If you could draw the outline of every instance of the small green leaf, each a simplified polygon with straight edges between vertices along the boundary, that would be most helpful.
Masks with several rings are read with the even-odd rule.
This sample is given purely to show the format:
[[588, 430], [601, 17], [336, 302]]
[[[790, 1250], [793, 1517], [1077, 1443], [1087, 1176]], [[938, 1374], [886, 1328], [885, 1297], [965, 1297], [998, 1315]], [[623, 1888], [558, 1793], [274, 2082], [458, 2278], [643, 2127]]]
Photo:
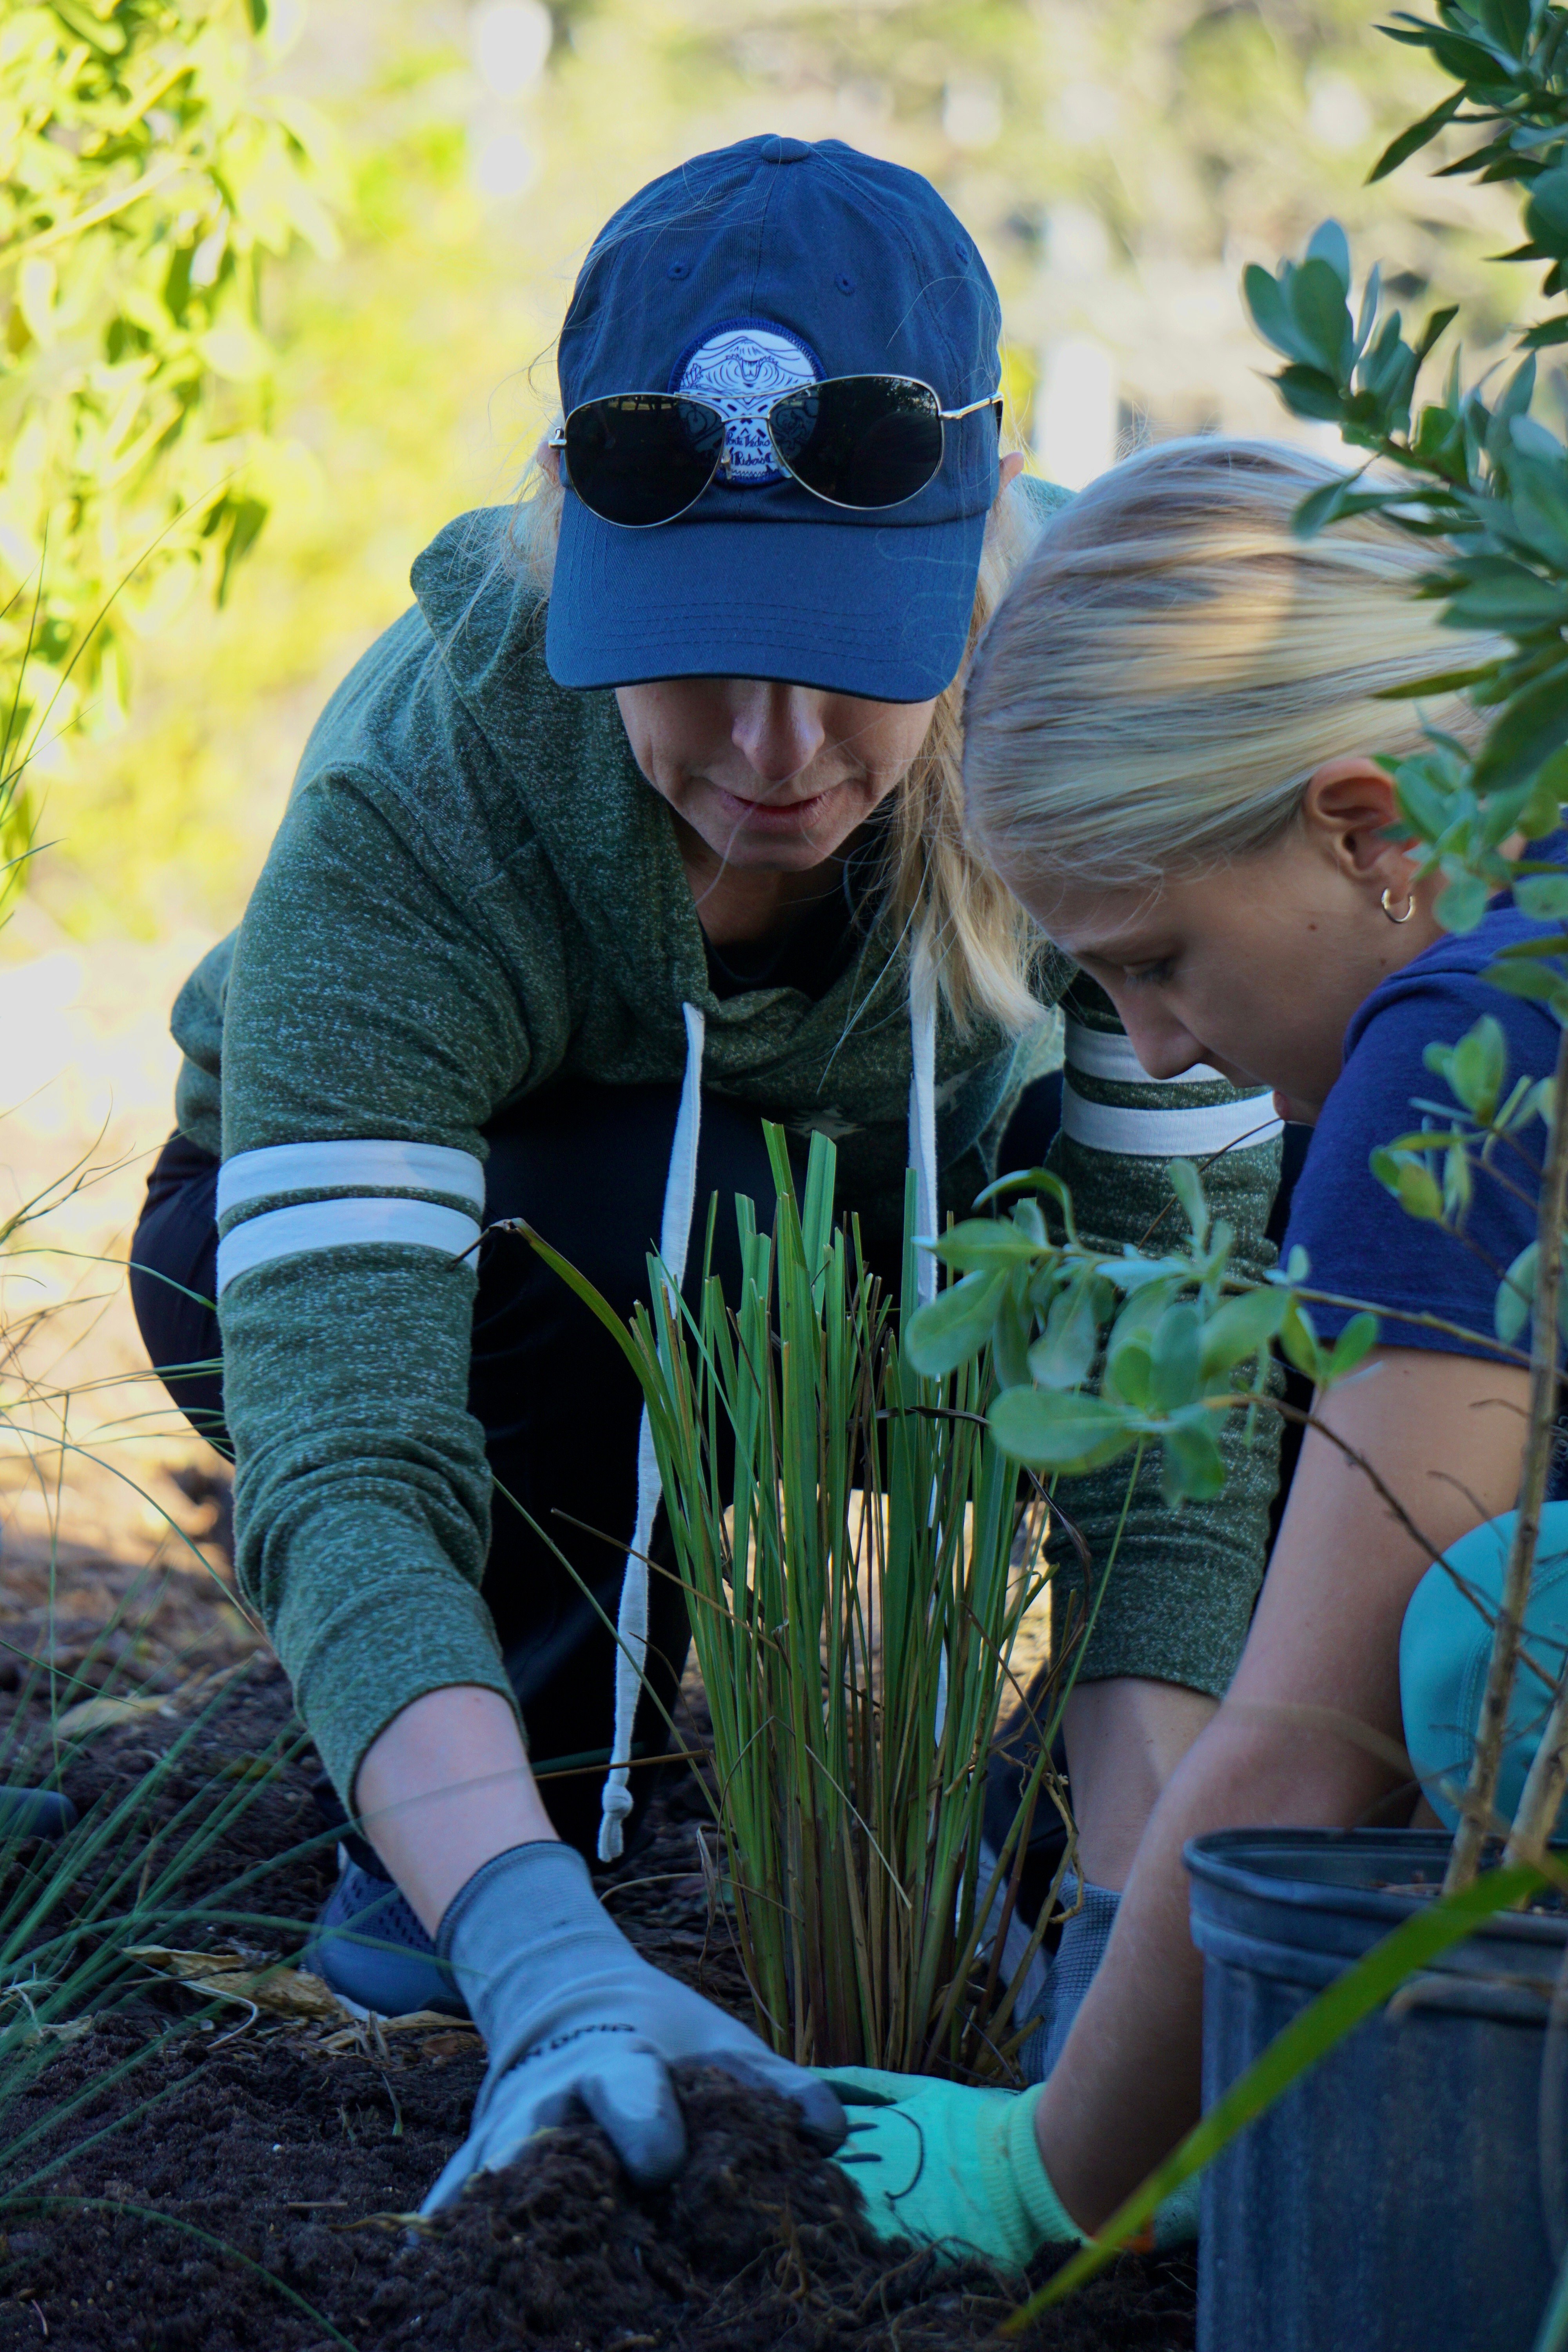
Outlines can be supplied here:
[[1537, 12], [1538, 0], [1472, 0], [1472, 12], [1489, 38], [1516, 60], [1521, 60]]
[[1505, 992], [1525, 1000], [1547, 1003], [1560, 1020], [1568, 1021], [1568, 982], [1541, 963], [1519, 961], [1500, 962], [1489, 967], [1485, 978]]
[[1214, 1429], [1209, 1425], [1213, 1415], [1175, 1422], [1163, 1433], [1163, 1493], [1168, 1505], [1183, 1500], [1204, 1501], [1215, 1499], [1226, 1486], [1226, 1468]]
[[1050, 1308], [1045, 1333], [1028, 1350], [1028, 1370], [1034, 1380], [1043, 1387], [1058, 1390], [1077, 1388], [1089, 1376], [1098, 1347], [1098, 1328], [1087, 1288], [1079, 1283], [1058, 1297]]
[[1379, 1334], [1378, 1318], [1363, 1311], [1352, 1317], [1338, 1338], [1330, 1354], [1323, 1379], [1324, 1385], [1345, 1377], [1358, 1366], [1377, 1342]]
[[1343, 400], [1334, 379], [1316, 366], [1292, 363], [1281, 370], [1275, 381], [1282, 397], [1292, 413], [1310, 421], [1341, 424], [1343, 415]]
[[1368, 1163], [1374, 1179], [1397, 1198], [1408, 1215], [1426, 1221], [1440, 1222], [1443, 1214], [1442, 1192], [1436, 1178], [1426, 1163], [1403, 1152], [1379, 1147], [1371, 1153]]
[[1438, 898], [1435, 908], [1437, 920], [1450, 932], [1462, 935], [1475, 929], [1484, 917], [1489, 893], [1486, 883], [1475, 876], [1463, 875], [1449, 883]]
[[1207, 1238], [1210, 1225], [1210, 1213], [1197, 1170], [1192, 1162], [1183, 1160], [1168, 1163], [1167, 1173], [1191, 1227], [1195, 1244], [1201, 1249]]
[[1443, 615], [1445, 625], [1524, 634], [1538, 628], [1561, 626], [1568, 618], [1568, 589], [1540, 578], [1521, 565], [1506, 564], [1490, 575], [1469, 581], [1449, 602]]
[[[1506, 82], [1506, 71], [1499, 60], [1479, 42], [1447, 32], [1422, 26], [1425, 37], [1418, 44], [1427, 47], [1444, 72], [1456, 80], [1475, 85], [1480, 90], [1496, 90]], [[1402, 38], [1391, 26], [1384, 28], [1390, 37]]]
[[1291, 1299], [1280, 1330], [1280, 1343], [1289, 1361], [1309, 1379], [1318, 1381], [1325, 1360], [1310, 1311], [1300, 1302]]
[[1465, 93], [1461, 89], [1442, 100], [1426, 115], [1397, 135], [1383, 151], [1367, 177], [1369, 185], [1385, 177], [1437, 135], [1464, 102]]
[[1559, 827], [1563, 803], [1568, 800], [1568, 748], [1550, 756], [1533, 780], [1529, 798], [1517, 821], [1529, 841], [1542, 841]]
[[1538, 425], [1533, 425], [1528, 415], [1534, 392], [1538, 369], [1533, 355], [1526, 354], [1491, 406], [1494, 427], [1507, 423], [1513, 427], [1510, 436], [1516, 446], [1536, 449], [1536, 454], [1542, 454], [1532, 436], [1541, 433], [1545, 444], [1545, 455], [1553, 462], [1562, 455], [1560, 446]]
[[991, 1336], [996, 1304], [1005, 1277], [1000, 1271], [987, 1270], [970, 1274], [919, 1308], [910, 1323], [906, 1336], [906, 1351], [913, 1369], [929, 1378], [941, 1377], [978, 1353]]
[[1500, 1340], [1511, 1345], [1520, 1338], [1531, 1318], [1535, 1289], [1538, 1244], [1532, 1242], [1514, 1258], [1499, 1287], [1494, 1303], [1494, 1327]]
[[1382, 700], [1419, 700], [1467, 689], [1497, 675], [1499, 666], [1496, 662], [1434, 672], [1423, 677], [1380, 689], [1374, 698]]
[[1039, 1468], [1079, 1475], [1117, 1458], [1131, 1447], [1137, 1433], [1135, 1423], [1122, 1409], [1100, 1396], [1019, 1388], [1005, 1391], [994, 1400], [986, 1419], [1003, 1453]]
[[1291, 518], [1291, 529], [1296, 537], [1308, 541], [1336, 521], [1385, 509], [1393, 503], [1399, 503], [1406, 494], [1396, 490], [1359, 491], [1355, 485], [1365, 477], [1350, 475], [1313, 491], [1298, 506]]
[[1289, 1305], [1288, 1295], [1276, 1287], [1262, 1287], [1227, 1298], [1203, 1326], [1201, 1339], [1201, 1373], [1205, 1381], [1229, 1370], [1237, 1364], [1258, 1353], [1279, 1332]]
[[1151, 1391], [1156, 1408], [1169, 1412], [1194, 1402], [1200, 1391], [1202, 1357], [1200, 1322], [1194, 1305], [1180, 1300], [1167, 1308], [1153, 1330], [1151, 1352]]
[[1010, 1220], [973, 1218], [952, 1226], [934, 1245], [934, 1253], [942, 1263], [966, 1272], [986, 1267], [1005, 1269], [1032, 1265], [1040, 1254], [1039, 1245]]
[[1346, 273], [1342, 279], [1335, 265], [1315, 254], [1302, 262], [1289, 284], [1289, 299], [1292, 315], [1308, 345], [1310, 361], [1337, 386], [1347, 372], [1353, 347], [1353, 328], [1346, 298], [1348, 288], [1348, 255]]
[[1405, 1213], [1419, 1220], [1441, 1222], [1443, 1213], [1443, 1204], [1440, 1186], [1429, 1169], [1412, 1160], [1401, 1164], [1396, 1188], [1397, 1197]]
[[1322, 222], [1314, 231], [1306, 248], [1307, 259], [1321, 259], [1332, 271], [1343, 294], [1349, 294], [1352, 276], [1351, 255], [1346, 233], [1339, 222], [1331, 218]]
[[1043, 1215], [1037, 1199], [1025, 1196], [1015, 1201], [1012, 1213], [1014, 1224], [1043, 1252], [1048, 1247], [1048, 1238]]
[[1458, 305], [1447, 305], [1436, 309], [1430, 316], [1414, 350], [1414, 357], [1417, 366], [1423, 363], [1458, 313]]
[[1568, 255], [1568, 170], [1555, 169], [1542, 174], [1532, 183], [1523, 215], [1526, 232], [1545, 253], [1561, 256]]
[[1554, 920], [1568, 919], [1568, 873], [1521, 877], [1515, 881], [1512, 894], [1521, 910], [1533, 919]]
[[1105, 1385], [1140, 1412], [1151, 1412], [1153, 1402], [1151, 1381], [1151, 1351], [1146, 1339], [1136, 1335], [1118, 1345], [1113, 1343], [1108, 1353]]
[[1293, 320], [1279, 281], [1259, 264], [1248, 264], [1243, 274], [1243, 296], [1258, 331], [1262, 337], [1287, 358], [1304, 362], [1310, 355], [1310, 347]]
[[[1482, 1016], [1452, 1049], [1446, 1076], [1456, 1097], [1483, 1126], [1490, 1121], [1507, 1083], [1508, 1055], [1506, 1038], [1500, 1024], [1489, 1014]], [[1564, 912], [1568, 912], [1568, 877], [1564, 877]]]
[[[1403, 1133], [1383, 1149], [1390, 1161], [1402, 1153], [1429, 1151], [1436, 1149], [1462, 1145], [1468, 1140], [1468, 1130], [1458, 1127], [1441, 1129], [1427, 1126]], [[1424, 1058], [1433, 1055], [1434, 1049], [1430, 1045], [1425, 1050]], [[1438, 1049], [1451, 1056], [1454, 1048]]]
[[1462, 1227], [1472, 1202], [1474, 1187], [1468, 1149], [1462, 1141], [1447, 1150], [1443, 1157], [1442, 1191], [1445, 1222], [1457, 1228]]

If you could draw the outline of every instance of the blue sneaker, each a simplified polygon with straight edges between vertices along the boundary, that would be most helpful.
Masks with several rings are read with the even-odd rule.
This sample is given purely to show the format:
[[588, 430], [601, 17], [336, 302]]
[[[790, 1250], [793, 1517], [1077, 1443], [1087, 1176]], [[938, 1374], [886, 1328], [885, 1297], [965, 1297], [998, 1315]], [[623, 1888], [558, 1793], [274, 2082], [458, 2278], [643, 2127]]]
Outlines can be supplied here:
[[40, 1838], [58, 1842], [78, 1825], [77, 1808], [61, 1793], [53, 1790], [0, 1785], [0, 1840]]
[[321, 1979], [350, 2008], [390, 2018], [427, 2010], [467, 2019], [468, 2009], [451, 1974], [439, 1963], [431, 1939], [392, 1879], [359, 1862], [346, 1844], [339, 1843], [339, 1880], [320, 1912], [300, 1966]]

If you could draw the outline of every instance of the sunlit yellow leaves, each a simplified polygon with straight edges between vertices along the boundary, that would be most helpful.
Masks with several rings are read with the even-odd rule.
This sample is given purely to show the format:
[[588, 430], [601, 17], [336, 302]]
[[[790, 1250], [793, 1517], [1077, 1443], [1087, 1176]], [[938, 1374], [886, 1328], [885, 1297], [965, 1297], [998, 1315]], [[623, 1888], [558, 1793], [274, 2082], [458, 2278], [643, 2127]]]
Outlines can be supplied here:
[[202, 578], [219, 598], [268, 512], [262, 486], [275, 352], [261, 325], [259, 263], [306, 245], [326, 257], [337, 250], [332, 209], [344, 192], [330, 134], [310, 110], [266, 89], [264, 53], [237, 0], [63, 0], [57, 7], [11, 9], [0, 30], [0, 707], [12, 715], [0, 756], [0, 824], [42, 734], [67, 740], [90, 710], [95, 732], [117, 723], [127, 688], [125, 623], [144, 633], [173, 617]]

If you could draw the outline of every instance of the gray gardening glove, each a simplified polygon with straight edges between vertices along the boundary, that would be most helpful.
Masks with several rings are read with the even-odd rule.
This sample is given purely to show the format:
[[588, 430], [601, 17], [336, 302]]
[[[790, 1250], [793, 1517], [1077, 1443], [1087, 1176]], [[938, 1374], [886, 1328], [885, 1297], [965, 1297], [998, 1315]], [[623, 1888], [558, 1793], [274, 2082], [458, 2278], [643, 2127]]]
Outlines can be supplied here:
[[805, 2128], [828, 2151], [842, 2140], [847, 2122], [836, 2095], [812, 2074], [769, 2052], [759, 2039], [701, 1997], [643, 1960], [600, 1906], [583, 1857], [566, 1844], [543, 1840], [515, 1846], [485, 1864], [457, 1893], [440, 1923], [437, 1952], [448, 1963], [488, 2046], [489, 2063], [466, 2141], [445, 2168], [421, 2210], [429, 2215], [454, 2201], [472, 2174], [507, 2166], [531, 2137], [585, 2112], [603, 2126], [630, 2176], [645, 2188], [660, 2186], [679, 2171], [687, 2153], [684, 2124], [667, 2069], [677, 2061], [698, 2061], [794, 2101]]
[[[1104, 1956], [1121, 1899], [1118, 1893], [1084, 1881], [1081, 1907], [1063, 1926], [1051, 1972], [1049, 2010], [1046, 2029], [1032, 2035], [1020, 2054], [1026, 2081], [1046, 2081], [1058, 2060], [1076, 2016]], [[1078, 1883], [1073, 1874], [1066, 1874], [1061, 1891], [1062, 1905], [1069, 1906], [1077, 1899]]]

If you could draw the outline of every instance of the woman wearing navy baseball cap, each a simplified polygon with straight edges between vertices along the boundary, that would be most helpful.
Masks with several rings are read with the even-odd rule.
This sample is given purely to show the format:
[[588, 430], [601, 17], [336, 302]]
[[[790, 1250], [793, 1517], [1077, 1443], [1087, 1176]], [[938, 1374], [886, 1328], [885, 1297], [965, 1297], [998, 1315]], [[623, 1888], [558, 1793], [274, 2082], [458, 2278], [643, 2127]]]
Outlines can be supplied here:
[[[178, 1129], [153, 1174], [132, 1276], [148, 1349], [191, 1420], [236, 1454], [237, 1575], [281, 1657], [351, 1828], [312, 1953], [328, 1981], [371, 2010], [471, 2010], [490, 2053], [471, 2135], [431, 2194], [437, 2204], [580, 2104], [602, 2122], [634, 2175], [668, 2179], [685, 2153], [668, 2065], [696, 2057], [788, 2095], [826, 2145], [844, 2130], [832, 2092], [635, 1954], [595, 1898], [584, 1854], [615, 1858], [636, 1829], [689, 1639], [678, 1582], [646, 1571], [664, 1540], [636, 1391], [613, 1344], [521, 1242], [480, 1228], [522, 1213], [626, 1310], [654, 1247], [677, 1269], [714, 1192], [773, 1202], [760, 1121], [829, 1132], [873, 1262], [897, 1263], [905, 1164], [914, 1159], [928, 1218], [967, 1208], [1006, 1150], [1030, 1159], [1031, 1085], [1061, 1056], [1047, 1006], [1071, 994], [1058, 1156], [1087, 1231], [1135, 1240], [1163, 1211], [1173, 1154], [1220, 1155], [1210, 1192], [1256, 1256], [1275, 1185], [1278, 1121], [1210, 1071], [1148, 1083], [1102, 997], [1081, 988], [962, 836], [958, 706], [966, 648], [1055, 498], [1001, 456], [997, 298], [968, 236], [922, 178], [842, 146], [769, 137], [696, 159], [635, 196], [593, 246], [560, 338], [561, 414], [521, 507], [453, 522], [414, 565], [415, 606], [360, 661], [326, 708], [243, 926], [191, 976], [175, 1006]], [[1152, 1482], [1136, 1496], [1067, 1729], [1085, 1874], [1111, 1906], [1149, 1808], [1230, 1676], [1261, 1571], [1272, 1464], [1237, 1451], [1223, 1510], [1169, 1514]], [[1121, 1481], [1086, 1477], [1069, 1507], [1102, 1559], [1122, 1508]], [[717, 1219], [721, 1276], [739, 1273], [731, 1217]], [[528, 1760], [568, 1773], [546, 1811]], [[552, 1529], [575, 1576], [529, 1524]]]

